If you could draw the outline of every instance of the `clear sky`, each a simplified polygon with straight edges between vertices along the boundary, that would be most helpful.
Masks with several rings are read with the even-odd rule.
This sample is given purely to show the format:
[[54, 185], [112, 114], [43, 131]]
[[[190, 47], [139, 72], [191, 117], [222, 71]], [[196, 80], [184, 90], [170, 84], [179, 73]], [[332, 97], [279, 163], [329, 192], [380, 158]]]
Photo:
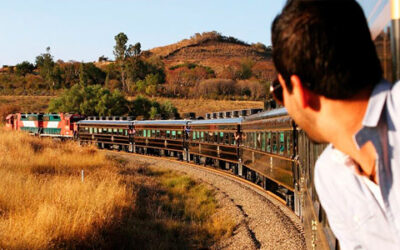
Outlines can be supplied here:
[[55, 59], [82, 61], [96, 61], [101, 54], [113, 59], [114, 36], [120, 32], [127, 34], [130, 44], [140, 42], [144, 50], [177, 42], [198, 32], [217, 31], [226, 36], [232, 36], [249, 43], [261, 42], [270, 46], [270, 27], [273, 19], [283, 7], [286, 0], [131, 0], [2, 0], [0, 10], [0, 65], [12, 65], [26, 60], [34, 63], [35, 57], [44, 52], [47, 46], [51, 46], [51, 52]]

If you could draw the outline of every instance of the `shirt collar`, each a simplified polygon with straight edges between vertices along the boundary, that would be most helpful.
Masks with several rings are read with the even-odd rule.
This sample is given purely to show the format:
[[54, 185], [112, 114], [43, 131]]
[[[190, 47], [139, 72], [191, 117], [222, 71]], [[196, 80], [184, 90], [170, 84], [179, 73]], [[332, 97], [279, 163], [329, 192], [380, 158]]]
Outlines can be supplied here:
[[374, 88], [369, 99], [367, 109], [362, 122], [363, 127], [354, 135], [354, 140], [357, 147], [359, 148], [363, 145], [370, 140], [370, 129], [377, 127], [379, 121], [383, 111], [383, 108], [385, 104], [387, 96], [390, 90], [392, 85], [388, 82], [386, 80], [382, 79]]
[[381, 80], [381, 82], [375, 86], [370, 97], [365, 115], [362, 123], [364, 127], [375, 127], [377, 126], [382, 113], [383, 109], [386, 99], [388, 93], [391, 88], [391, 84], [385, 80]]

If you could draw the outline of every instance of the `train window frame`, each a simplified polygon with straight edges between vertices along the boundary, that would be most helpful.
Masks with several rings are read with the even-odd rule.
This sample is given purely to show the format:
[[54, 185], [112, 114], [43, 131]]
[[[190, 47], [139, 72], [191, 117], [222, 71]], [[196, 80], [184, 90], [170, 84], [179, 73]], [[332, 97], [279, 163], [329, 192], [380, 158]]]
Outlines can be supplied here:
[[252, 139], [253, 139], [252, 143], [252, 147], [253, 149], [257, 149], [257, 134], [258, 133], [254, 132], [252, 134]]
[[264, 153], [266, 150], [266, 135], [265, 137], [266, 133], [265, 132], [261, 132], [261, 149]]
[[285, 145], [286, 147], [285, 142], [285, 133], [283, 132], [279, 132], [279, 153], [280, 155], [284, 155], [286, 152], [285, 147], [286, 149]]
[[272, 143], [271, 144], [272, 153], [277, 154], [278, 150], [278, 147], [277, 142], [278, 144], [277, 136], [277, 132], [272, 132], [271, 139]]
[[286, 138], [285, 142], [286, 146], [286, 152], [287, 156], [289, 156], [290, 157], [292, 153], [291, 150], [292, 152], [292, 135], [290, 131], [287, 131], [286, 134]]
[[177, 132], [177, 139], [182, 139], [182, 132], [183, 131], [179, 130]]
[[224, 144], [229, 145], [230, 143], [229, 136], [230, 138], [229, 134], [231, 133], [224, 133], [223, 139], [224, 143]]

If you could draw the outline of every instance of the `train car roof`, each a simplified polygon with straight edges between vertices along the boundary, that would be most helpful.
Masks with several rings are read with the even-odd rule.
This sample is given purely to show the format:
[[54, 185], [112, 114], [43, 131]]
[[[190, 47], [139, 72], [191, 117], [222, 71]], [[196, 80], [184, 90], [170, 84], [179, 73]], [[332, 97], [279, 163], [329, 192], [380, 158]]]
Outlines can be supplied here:
[[117, 120], [81, 120], [77, 122], [77, 124], [88, 125], [132, 125], [136, 122], [135, 121]]
[[135, 121], [135, 125], [185, 125], [190, 121], [188, 120], [142, 120], [138, 121]]
[[288, 113], [285, 107], [281, 107], [283, 108], [279, 108], [262, 112], [253, 115], [247, 116], [244, 119], [245, 123], [247, 121], [251, 121], [275, 117], [288, 115]]
[[241, 123], [243, 120], [244, 119], [240, 117], [238, 118], [234, 118], [216, 119], [198, 120], [191, 121], [190, 124], [193, 125], [198, 125], [215, 124], [234, 124]]

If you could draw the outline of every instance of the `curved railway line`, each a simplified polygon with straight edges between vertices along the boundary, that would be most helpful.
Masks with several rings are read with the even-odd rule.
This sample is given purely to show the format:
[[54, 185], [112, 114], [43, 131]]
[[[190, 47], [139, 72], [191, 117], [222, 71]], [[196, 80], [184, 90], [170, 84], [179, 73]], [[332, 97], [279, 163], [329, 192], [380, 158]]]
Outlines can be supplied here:
[[232, 237], [216, 244], [211, 248], [220, 249], [306, 249], [304, 236], [300, 219], [287, 207], [282, 199], [272, 193], [245, 179], [235, 176], [231, 172], [168, 158], [162, 157], [128, 153], [124, 152], [113, 152], [111, 150], [109, 154], [116, 154], [128, 160], [140, 163], [144, 162], [163, 169], [168, 169], [181, 172], [208, 185], [216, 191], [216, 197], [221, 205], [223, 212], [228, 214], [234, 221], [235, 227]]

